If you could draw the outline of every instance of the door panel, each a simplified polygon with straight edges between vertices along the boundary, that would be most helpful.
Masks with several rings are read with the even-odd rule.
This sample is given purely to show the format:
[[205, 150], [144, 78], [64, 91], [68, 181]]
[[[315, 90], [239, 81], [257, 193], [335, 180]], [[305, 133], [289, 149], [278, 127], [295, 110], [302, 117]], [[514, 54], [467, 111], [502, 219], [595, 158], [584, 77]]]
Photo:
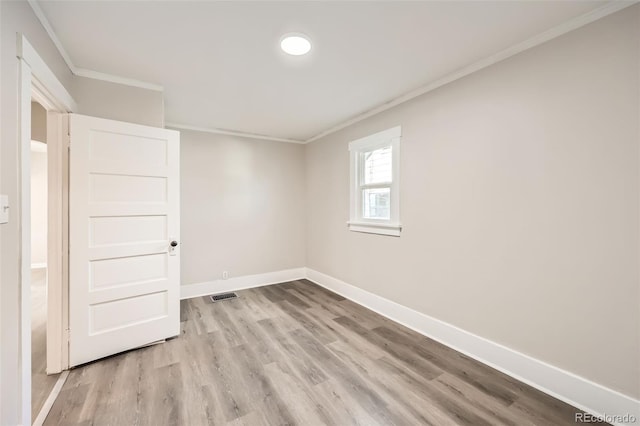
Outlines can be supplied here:
[[158, 216], [148, 215], [144, 216], [94, 217], [90, 218], [90, 247], [97, 247], [121, 244], [134, 243], [138, 241], [165, 241], [168, 239], [167, 230], [167, 216]]
[[179, 283], [180, 249], [170, 250], [170, 241], [179, 241], [179, 133], [173, 131], [72, 114], [70, 118], [70, 343], [70, 365], [74, 366], [179, 334]]

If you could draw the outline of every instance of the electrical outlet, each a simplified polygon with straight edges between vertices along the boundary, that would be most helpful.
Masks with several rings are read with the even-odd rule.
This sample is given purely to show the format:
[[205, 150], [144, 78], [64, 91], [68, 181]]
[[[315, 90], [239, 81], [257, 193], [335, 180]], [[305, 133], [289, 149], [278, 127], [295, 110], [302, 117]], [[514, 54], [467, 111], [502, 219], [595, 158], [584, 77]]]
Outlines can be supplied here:
[[222, 274], [222, 278], [225, 280], [229, 278], [229, 272], [227, 271], [223, 271]]

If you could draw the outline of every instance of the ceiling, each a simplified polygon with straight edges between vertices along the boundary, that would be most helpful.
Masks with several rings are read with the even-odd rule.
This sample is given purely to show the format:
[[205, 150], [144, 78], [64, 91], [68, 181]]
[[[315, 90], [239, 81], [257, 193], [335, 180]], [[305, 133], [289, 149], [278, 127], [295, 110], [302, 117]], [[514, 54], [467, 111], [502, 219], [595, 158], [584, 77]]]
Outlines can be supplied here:
[[[164, 85], [166, 121], [198, 127], [224, 129], [304, 141], [332, 127], [457, 70], [601, 6], [603, 1], [523, 1], [352, 2], [294, 2], [86, 1], [39, 1], [40, 7], [73, 63], [77, 67]], [[288, 32], [302, 32], [309, 36], [313, 44], [311, 53], [302, 57], [289, 56], [279, 50], [279, 37]]]

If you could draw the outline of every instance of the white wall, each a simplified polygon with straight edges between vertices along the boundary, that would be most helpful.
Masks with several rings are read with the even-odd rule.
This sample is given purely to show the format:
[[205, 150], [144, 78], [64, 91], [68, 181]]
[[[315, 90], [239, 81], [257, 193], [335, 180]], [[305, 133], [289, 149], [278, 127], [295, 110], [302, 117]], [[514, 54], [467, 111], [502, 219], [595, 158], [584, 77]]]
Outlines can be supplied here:
[[48, 198], [47, 177], [47, 155], [46, 151], [47, 119], [47, 112], [38, 102], [31, 102], [31, 166], [31, 264], [39, 266], [46, 264], [47, 258], [47, 225], [48, 217], [47, 204]]
[[[4, 56], [2, 39], [4, 35], [2, 31], [3, 15], [3, 9], [0, 5], [0, 84], [4, 83], [3, 75], [5, 71], [3, 69], [1, 61]], [[3, 262], [2, 251], [2, 245], [0, 242], [0, 310], [4, 308], [2, 287], [3, 283], [3, 273], [2, 266]], [[4, 345], [4, 339], [5, 335], [4, 330], [6, 322], [4, 315], [0, 312], [0, 344]], [[0, 94], [0, 137], [2, 137], [3, 118], [3, 106], [4, 102]], [[3, 374], [4, 366], [3, 350], [0, 350], [0, 383], [2, 383], [4, 378]], [[5, 405], [0, 402], [0, 422], [5, 420], [4, 407]], [[0, 385], [0, 401], [4, 398], [4, 393], [8, 390]], [[2, 165], [2, 147], [0, 142], [0, 165]], [[0, 172], [0, 189], [2, 189], [2, 175]], [[0, 239], [2, 236], [2, 230], [0, 226]]]
[[18, 348], [20, 325], [19, 256], [20, 238], [18, 218], [20, 214], [18, 198], [19, 189], [18, 124], [18, 60], [16, 56], [16, 33], [24, 34], [66, 88], [70, 88], [72, 76], [66, 65], [29, 6], [25, 1], [1, 1], [0, 6], [0, 52], [1, 82], [0, 101], [2, 112], [0, 130], [0, 193], [8, 195], [11, 203], [10, 223], [0, 225], [0, 299], [2, 304], [0, 308], [0, 424], [13, 425], [19, 422], [21, 387], [19, 379], [20, 369]]
[[[638, 399], [640, 395], [639, 182], [639, 143], [640, 7], [636, 5], [326, 137], [307, 146], [307, 266]], [[349, 141], [398, 125], [402, 125], [401, 172], [401, 219], [404, 227], [400, 238], [350, 232], [345, 225], [349, 217]]]
[[47, 111], [38, 102], [32, 101], [31, 104], [31, 139], [34, 140], [46, 143], [47, 141]]
[[41, 145], [36, 149], [31, 149], [31, 265], [35, 265], [39, 266], [47, 263], [47, 222], [48, 218], [47, 205], [47, 159], [46, 144], [38, 142], [32, 142], [32, 145]]
[[164, 119], [162, 93], [109, 83], [87, 81], [73, 76], [51, 40], [26, 1], [14, 1], [0, 1], [0, 106], [0, 194], [8, 194], [11, 206], [9, 224], [0, 224], [0, 425], [14, 425], [20, 421], [21, 395], [20, 375], [21, 369], [19, 353], [20, 313], [19, 259], [20, 227], [17, 219], [20, 215], [19, 190], [18, 95], [18, 60], [16, 56], [16, 33], [24, 34], [31, 44], [60, 81], [78, 102], [79, 113], [162, 127]]
[[301, 267], [305, 266], [305, 219], [304, 208], [305, 196], [304, 145], [257, 140], [181, 130], [181, 281], [183, 285], [212, 281], [222, 279], [222, 271], [229, 271], [229, 278]]
[[79, 113], [86, 115], [146, 125], [156, 127], [164, 127], [164, 113], [163, 92], [81, 77], [74, 77], [72, 93], [78, 105]]
[[[639, 9], [638, 5], [327, 137], [307, 147], [182, 131], [182, 284], [220, 279], [223, 269], [233, 277], [306, 265], [632, 396], [639, 397], [638, 228], [638, 141]], [[0, 425], [18, 423], [20, 386], [18, 348], [19, 314], [18, 204], [17, 83], [16, 32], [22, 32], [77, 100], [81, 113], [151, 125], [162, 125], [161, 95], [74, 78], [25, 1], [0, 2], [0, 141], [0, 193], [9, 194], [12, 203], [11, 222], [0, 227]], [[399, 124], [403, 125], [402, 170], [402, 219], [405, 227], [401, 238], [351, 233], [345, 228], [348, 217], [348, 141]]]

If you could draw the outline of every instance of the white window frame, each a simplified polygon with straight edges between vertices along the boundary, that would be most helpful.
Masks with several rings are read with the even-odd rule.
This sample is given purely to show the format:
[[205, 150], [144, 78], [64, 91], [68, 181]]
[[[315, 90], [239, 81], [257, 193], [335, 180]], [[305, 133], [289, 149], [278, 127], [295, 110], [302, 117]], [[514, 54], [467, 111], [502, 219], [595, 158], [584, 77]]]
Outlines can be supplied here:
[[[400, 236], [401, 229], [400, 216], [400, 193], [399, 189], [400, 177], [400, 153], [401, 125], [363, 138], [355, 140], [349, 143], [350, 159], [350, 219], [348, 224], [350, 231], [370, 233], [392, 236]], [[392, 149], [392, 182], [378, 185], [364, 184], [362, 153], [388, 146]], [[381, 187], [390, 187], [390, 220], [365, 218], [362, 214], [362, 190], [368, 188]]]

